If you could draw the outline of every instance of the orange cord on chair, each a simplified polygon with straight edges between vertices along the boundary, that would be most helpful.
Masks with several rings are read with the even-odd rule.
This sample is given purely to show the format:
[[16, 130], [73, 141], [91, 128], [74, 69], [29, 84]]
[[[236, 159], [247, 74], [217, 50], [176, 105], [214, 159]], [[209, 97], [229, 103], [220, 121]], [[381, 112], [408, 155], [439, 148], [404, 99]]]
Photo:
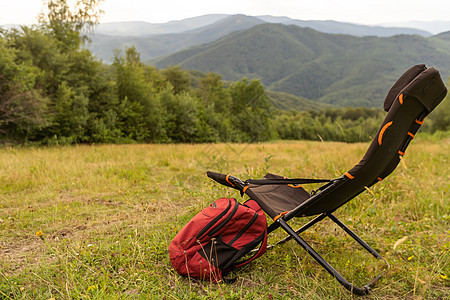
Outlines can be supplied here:
[[290, 211], [285, 211], [287, 212], [283, 212], [273, 218], [273, 220], [274, 222], [280, 218], [281, 217], [282, 217], [288, 213]]
[[226, 180], [230, 185], [234, 187], [234, 184], [229, 181], [229, 177], [232, 175], [228, 174], [225, 179], [226, 179]]

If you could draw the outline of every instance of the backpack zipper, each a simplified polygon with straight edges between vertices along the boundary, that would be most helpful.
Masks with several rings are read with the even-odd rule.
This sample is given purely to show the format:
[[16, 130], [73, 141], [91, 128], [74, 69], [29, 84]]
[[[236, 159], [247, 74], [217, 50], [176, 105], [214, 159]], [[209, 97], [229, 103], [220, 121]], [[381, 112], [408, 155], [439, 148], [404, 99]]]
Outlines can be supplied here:
[[[199, 238], [206, 232], [216, 223], [228, 212], [231, 206], [231, 201], [229, 201], [228, 206], [218, 215], [203, 228], [196, 236], [197, 240]], [[235, 198], [234, 200], [236, 201]]]
[[236, 199], [232, 199], [235, 201], [235, 205], [232, 211], [228, 217], [216, 227], [207, 234], [210, 236], [212, 236], [225, 226], [234, 215], [235, 214], [237, 210], [240, 205], [239, 202], [238, 203]]
[[228, 243], [230, 246], [236, 241], [250, 228], [253, 223], [255, 223], [258, 217], [258, 215], [259, 214], [255, 213], [251, 220], [249, 222], [234, 238]]

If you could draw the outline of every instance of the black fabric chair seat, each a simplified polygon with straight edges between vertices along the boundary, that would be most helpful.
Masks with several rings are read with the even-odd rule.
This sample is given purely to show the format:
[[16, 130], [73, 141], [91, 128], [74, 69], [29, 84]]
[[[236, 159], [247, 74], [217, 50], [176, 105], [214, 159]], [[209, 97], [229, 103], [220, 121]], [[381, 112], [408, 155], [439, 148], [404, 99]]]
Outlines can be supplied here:
[[[272, 219], [280, 215], [293, 209], [312, 196], [300, 185], [291, 184], [287, 185], [259, 185], [249, 184], [246, 193], [259, 203], [261, 207]], [[265, 179], [281, 179], [286, 177], [269, 173], [262, 178]]]

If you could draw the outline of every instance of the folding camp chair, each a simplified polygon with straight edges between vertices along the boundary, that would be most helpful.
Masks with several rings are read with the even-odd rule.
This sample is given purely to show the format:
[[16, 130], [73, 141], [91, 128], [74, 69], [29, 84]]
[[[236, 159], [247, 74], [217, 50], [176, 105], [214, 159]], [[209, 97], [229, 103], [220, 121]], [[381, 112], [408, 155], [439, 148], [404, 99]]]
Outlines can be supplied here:
[[[361, 161], [351, 169], [340, 177], [332, 180], [302, 179], [288, 179], [278, 175], [268, 174], [262, 179], [250, 179], [243, 181], [233, 176], [212, 172], [207, 172], [207, 176], [224, 185], [241, 191], [241, 195], [245, 194], [257, 201], [266, 214], [275, 221], [268, 227], [268, 234], [280, 227], [289, 234], [286, 238], [278, 242], [276, 246], [293, 238], [302, 247], [323, 267], [347, 289], [358, 295], [365, 295], [380, 278], [382, 274], [378, 275], [374, 280], [362, 287], [356, 287], [342, 276], [306, 242], [298, 235], [328, 217], [376, 258], [381, 259], [389, 266], [385, 259], [344, 224], [333, 214], [336, 210], [371, 186], [385, 178], [395, 169], [409, 144], [426, 117], [445, 97], [447, 90], [436, 68], [427, 68], [423, 65], [416, 65], [404, 73], [397, 81], [388, 93], [384, 103], [384, 109], [388, 112], [378, 132]], [[288, 223], [293, 217], [317, 216], [299, 229], [295, 231]], [[310, 193], [303, 189], [300, 184], [316, 183], [320, 182], [326, 183], [316, 190]]]

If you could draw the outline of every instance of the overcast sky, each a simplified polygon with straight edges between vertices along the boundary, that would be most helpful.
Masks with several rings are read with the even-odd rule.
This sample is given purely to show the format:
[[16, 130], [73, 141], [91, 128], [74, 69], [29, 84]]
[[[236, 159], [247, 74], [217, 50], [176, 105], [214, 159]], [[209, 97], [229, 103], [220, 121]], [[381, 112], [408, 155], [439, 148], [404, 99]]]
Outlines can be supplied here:
[[[393, 23], [407, 21], [433, 21], [437, 20], [450, 21], [450, 0], [305, 0], [192, 0], [104, 0], [101, 6], [105, 12], [101, 19], [101, 23], [120, 21], [144, 21], [154, 23], [160, 23], [208, 14], [218, 13], [223, 14], [243, 14], [255, 16], [260, 15], [286, 16], [294, 19], [307, 20], [332, 20], [372, 25], [383, 23]], [[36, 18], [42, 9], [42, 0], [0, 0], [0, 24], [23, 24], [28, 25], [36, 22]]]

